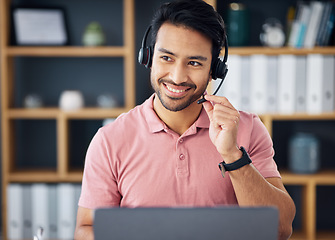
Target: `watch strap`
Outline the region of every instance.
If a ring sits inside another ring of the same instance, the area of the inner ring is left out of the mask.
[[[246,165],[251,163],[252,162],[248,154],[244,148],[245,147],[240,147],[240,149],[242,152],[242,157],[236,161],[228,164],[224,162],[225,161],[219,163],[219,167],[221,171],[223,178],[224,176],[226,171],[231,171],[236,170]]]

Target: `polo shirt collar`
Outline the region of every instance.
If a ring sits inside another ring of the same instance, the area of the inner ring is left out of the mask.
[[[154,133],[155,132],[159,132],[168,128],[164,122],[159,118],[153,108],[153,101],[155,94],[152,94],[143,104],[143,109],[144,117],[148,125],[150,131]],[[203,107],[202,109],[199,117],[193,125],[197,128],[209,128],[209,119],[207,114]]]

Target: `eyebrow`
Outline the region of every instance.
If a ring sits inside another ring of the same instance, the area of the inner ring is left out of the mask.
[[[202,55],[198,55],[196,56],[192,56],[188,57],[188,59],[193,60],[207,61],[207,57],[201,56]],[[161,52],[172,55],[172,56],[176,56],[178,55],[164,48],[158,48],[158,51]]]

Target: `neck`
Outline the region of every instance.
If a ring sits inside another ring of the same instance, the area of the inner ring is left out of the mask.
[[[158,97],[156,96],[155,95],[154,102],[154,109],[159,118],[172,130],[180,135],[181,135],[196,121],[200,114],[202,107],[202,105],[195,102],[194,101],[191,105],[184,109],[176,112],[171,111],[165,108],[161,103]]]

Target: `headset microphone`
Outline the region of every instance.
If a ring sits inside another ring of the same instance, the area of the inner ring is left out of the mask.
[[[224,42],[225,51],[223,61],[219,58],[215,59],[213,63],[212,62],[211,73],[212,79],[215,80],[220,77],[221,81],[219,85],[213,94],[214,95],[216,95],[222,84],[227,74],[228,70],[226,62],[227,62],[228,56],[228,46],[227,37],[225,34],[224,39],[225,37]],[[152,46],[147,46],[146,42],[150,31],[151,29],[151,24],[146,30],[146,31],[143,37],[142,42],[141,49],[140,47],[138,58],[138,62],[143,65],[147,68],[150,68],[152,63],[152,59],[153,51],[151,47]],[[204,97],[196,102],[196,103],[200,104],[206,101],[207,101]]]
[[[218,87],[217,88],[212,95],[216,95],[219,90],[221,87],[223,83],[225,75],[221,80]],[[199,104],[201,104],[207,101],[204,97],[204,94],[203,97],[196,102]],[[225,74],[226,75],[228,71],[228,70],[227,68]]]

